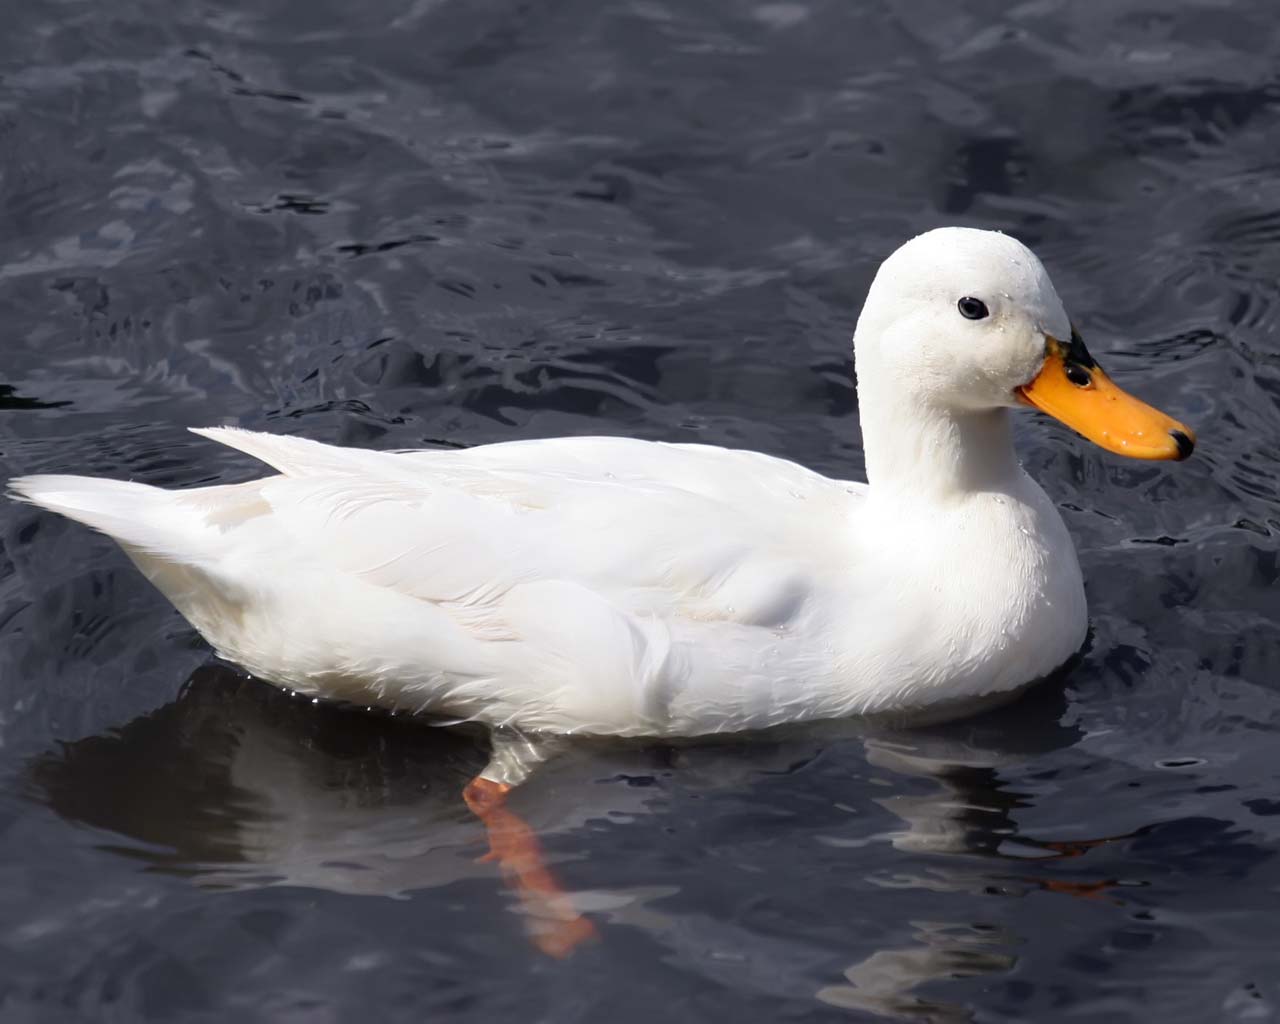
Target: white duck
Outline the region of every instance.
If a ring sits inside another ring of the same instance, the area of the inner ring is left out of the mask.
[[[1086,637],[1086,601],[1073,544],[1054,505],[1019,465],[1012,444],[1009,410],[1033,404],[1111,451],[1147,459],[1184,459],[1193,447],[1192,431],[1119,391],[1088,356],[1039,260],[1019,242],[998,233],[948,227],[913,238],[885,261],[870,290],[855,336],[859,400],[869,485],[829,479],[793,463],[753,452],[602,437],[515,441],[463,451],[373,452],[227,428],[197,431],[266,462],[280,474],[247,483],[171,492],[137,483],[68,476],[27,476],[10,482],[14,495],[108,533],[222,656],[275,683],[316,696],[539,731],[637,736],[686,736],[869,713],[930,711],[1013,691],[1067,662]]]

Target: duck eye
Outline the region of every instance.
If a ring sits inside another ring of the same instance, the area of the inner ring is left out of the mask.
[[[959,299],[957,306],[961,315],[970,320],[977,320],[985,318],[990,314],[986,304],[981,300],[970,296],[966,296]]]

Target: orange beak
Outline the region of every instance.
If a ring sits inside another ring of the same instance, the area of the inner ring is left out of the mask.
[[[1065,344],[1052,337],[1047,338],[1045,363],[1038,375],[1028,384],[1016,389],[1017,398],[1059,420],[1104,449],[1134,458],[1150,460],[1183,460],[1192,453],[1196,437],[1188,427],[1126,393],[1109,379],[1088,353],[1079,335],[1073,330],[1071,341]]]

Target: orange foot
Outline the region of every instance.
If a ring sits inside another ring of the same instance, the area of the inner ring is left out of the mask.
[[[512,787],[477,776],[468,784],[463,794],[468,807],[486,826],[491,850],[484,859],[496,862],[528,912],[533,925],[531,939],[541,952],[559,958],[567,957],[576,947],[597,935],[594,925],[575,910],[566,894],[544,863],[541,847],[532,828],[518,815],[506,806],[506,798]]]

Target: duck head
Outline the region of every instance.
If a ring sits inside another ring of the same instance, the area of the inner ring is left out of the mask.
[[[880,419],[871,432],[888,433],[911,417],[959,422],[1010,407],[1031,406],[1057,419],[1106,450],[1141,459],[1185,459],[1192,451],[1196,438],[1188,427],[1121,390],[1102,370],[1071,323],[1042,264],[1025,245],[998,232],[952,227],[930,231],[905,243],[882,264],[871,287],[855,336],[860,405],[864,418]]]

